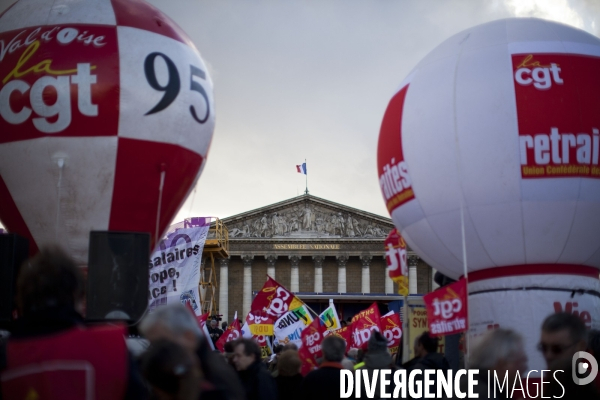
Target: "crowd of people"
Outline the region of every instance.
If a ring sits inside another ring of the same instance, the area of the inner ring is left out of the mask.
[[[214,320],[210,322],[209,337],[203,334],[194,315],[181,304],[162,306],[139,322],[139,331],[149,344],[142,352],[127,347],[125,326],[117,324],[86,326],[81,315],[85,306],[82,274],[72,259],[58,247],[47,247],[22,266],[17,285],[19,316],[8,340],[0,343],[0,400],[27,399],[142,399],[175,400],[215,399],[230,400],[260,400],[333,399],[340,398],[341,371],[363,369],[363,375],[373,376],[380,369],[404,369],[408,371],[432,369],[446,371],[452,369],[444,356],[437,352],[438,340],[425,331],[414,343],[414,358],[403,364],[396,362],[389,353],[386,339],[378,332],[373,332],[365,350],[352,349],[346,353],[346,341],[334,335],[327,336],[321,343],[322,356],[318,368],[305,375],[301,374],[302,363],[295,344],[274,346],[272,356],[263,359],[260,348],[254,340],[242,338],[226,343],[224,354],[214,350],[208,340],[215,342],[223,333]],[[588,331],[580,317],[569,313],[555,313],[546,318],[540,330],[539,348],[551,372],[562,371],[556,380],[550,380],[544,394],[551,397],[590,399],[600,398],[597,382],[578,386],[571,377],[573,367],[572,358],[578,351],[586,351],[597,357],[600,353],[600,332]],[[487,370],[514,382],[516,376],[525,377],[528,362],[521,335],[509,329],[495,329],[488,332],[471,345],[467,367],[481,370],[476,391],[480,398],[510,398],[509,386],[490,395]],[[377,387],[376,398],[382,394]],[[525,392],[516,393],[526,398]]]

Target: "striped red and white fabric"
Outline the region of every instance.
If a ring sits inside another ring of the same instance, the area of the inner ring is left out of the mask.
[[[87,261],[88,236],[90,230],[103,230],[151,232],[153,244],[168,226],[204,167],[214,128],[214,111],[212,83],[205,65],[191,40],[174,22],[156,8],[140,0],[20,0],[0,16],[0,218],[8,230],[28,237],[33,251],[46,242],[60,242],[81,264]]]

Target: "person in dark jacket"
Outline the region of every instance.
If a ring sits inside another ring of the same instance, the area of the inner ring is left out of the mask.
[[[328,400],[340,398],[340,390],[341,370],[344,369],[341,362],[344,357],[346,347],[346,343],[341,337],[330,335],[322,340],[321,347],[323,354],[323,361],[317,370],[312,371],[305,376],[301,386],[301,398],[311,400],[327,399]]]
[[[438,346],[438,338],[430,336],[428,331],[426,331],[421,335],[419,336],[416,342],[415,351],[416,361],[411,367],[409,371],[416,369],[422,370],[426,369],[447,370],[452,369],[443,354],[437,352]]]
[[[125,339],[126,327],[103,325],[86,328],[82,315],[84,300],[84,286],[82,273],[70,256],[58,246],[48,246],[40,249],[39,253],[21,266],[17,286],[17,302],[19,317],[12,328],[6,349],[0,349],[0,398],[5,400],[31,398],[59,399],[64,397],[64,382],[70,382],[72,392],[76,388],[90,390],[94,398],[131,399],[147,399],[148,393],[138,368],[127,350]],[[81,379],[82,374],[74,373],[68,369],[40,370],[39,365],[53,365],[59,363],[83,364],[93,372],[91,380]],[[21,371],[37,371],[27,375]],[[22,373],[15,374],[18,369]]]
[[[364,356],[364,365],[359,368],[368,371],[368,375],[373,382],[374,371],[384,369],[390,370],[392,375],[396,368],[391,355],[388,350],[386,338],[379,332],[373,331],[367,345],[367,351]],[[362,383],[361,398],[372,398],[379,399],[381,395],[379,380],[378,380],[373,393],[374,397],[369,397],[363,381]],[[393,385],[388,385],[386,393],[391,397],[393,392]]]
[[[209,331],[210,338],[215,346],[220,337],[223,335],[224,331],[218,328],[218,322],[215,320],[211,320],[207,327],[208,333]]]
[[[422,371],[429,369],[447,371],[451,369],[449,364],[444,355],[437,352],[438,346],[438,338],[430,336],[428,331],[426,331],[416,339],[415,348],[415,358],[406,363],[405,367],[407,371],[407,377],[411,371],[418,370]],[[422,386],[424,383],[424,374],[420,373],[414,381],[420,381]],[[437,388],[434,380],[430,390],[431,393],[436,393]]]
[[[197,357],[202,375],[213,387],[211,394],[212,398],[220,398],[226,400],[244,400],[244,394],[241,384],[234,369],[230,366],[222,355],[211,350],[208,340],[199,327],[196,319],[189,309],[181,304],[171,304],[159,307],[152,313],[147,315],[139,325],[140,332],[152,343],[164,339],[174,342],[188,351],[190,355]]]
[[[249,339],[242,338],[234,341],[234,351],[232,359],[242,384],[245,390],[247,400],[274,400],[278,399],[277,386],[274,379],[268,371],[264,363],[261,362],[261,352],[260,348],[256,342]]]
[[[301,400],[300,393],[300,387],[304,377],[300,374],[301,366],[301,361],[298,355],[298,352],[294,350],[287,350],[279,353],[277,367],[278,374],[275,379],[277,384],[279,399],[284,400]]]

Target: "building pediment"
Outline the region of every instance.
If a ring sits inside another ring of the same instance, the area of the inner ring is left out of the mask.
[[[372,239],[383,240],[394,226],[391,219],[383,217],[309,195],[303,195],[285,201],[222,219],[228,229],[230,240],[308,239],[367,240]]]

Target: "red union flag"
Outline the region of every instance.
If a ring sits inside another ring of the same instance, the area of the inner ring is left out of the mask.
[[[268,277],[266,282],[261,290],[256,296],[251,305],[251,312],[260,315],[265,313],[277,319],[289,311],[301,307],[304,303],[295,296],[282,285],[270,277]]]
[[[305,346],[302,346],[298,352],[299,357],[302,362],[301,371],[301,375],[306,376],[310,372],[314,370],[318,367],[316,362],[309,351]]]
[[[273,336],[274,332],[273,326],[274,322],[273,318],[265,313],[249,312],[246,318],[246,323],[252,335],[264,335]]]
[[[388,268],[388,274],[391,279],[398,284],[398,293],[404,296],[408,295],[408,278],[407,255],[407,247],[404,240],[395,227],[389,234],[384,243],[386,251],[386,261]]]
[[[380,313],[376,303],[373,303],[371,306],[355,315],[352,319],[352,334],[354,347],[365,349],[367,348],[367,343],[373,330],[380,331]]]
[[[398,313],[391,313],[393,314],[381,317],[381,321],[380,323],[382,330],[383,335],[386,339],[388,343],[388,348],[392,355],[396,354],[400,345],[402,336],[402,331],[400,318]]]
[[[346,343],[346,353],[349,351],[353,344],[352,335],[352,331],[351,326],[346,326],[334,331],[330,331],[330,334],[342,338]]]
[[[468,329],[467,284],[465,278],[428,294],[423,297],[427,311],[429,329],[431,336],[441,336],[463,332]]]
[[[216,347],[222,352],[224,352],[224,347],[225,343],[235,340],[242,337],[240,326],[239,322],[237,318],[237,311],[233,321],[227,328],[223,334],[216,343]]]
[[[521,169],[521,178],[582,177],[600,178],[600,120],[598,112],[600,108],[600,97],[597,92],[600,85],[600,58],[588,55],[545,53],[512,54],[512,60],[518,121]]]
[[[301,334],[302,345],[302,349],[306,349],[314,361],[315,360],[322,356],[321,343],[323,339],[326,328],[321,323],[320,319],[316,318],[313,322],[304,329]]]

